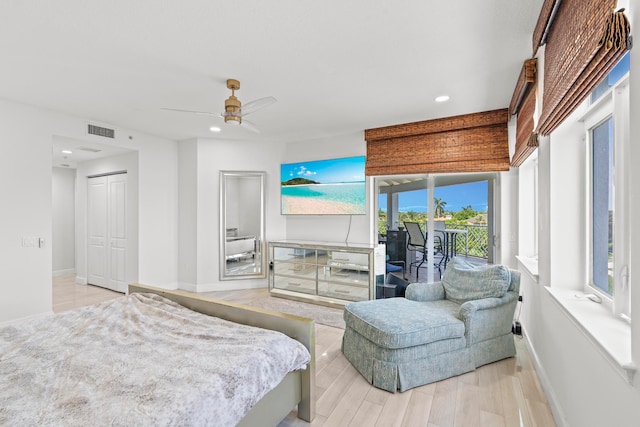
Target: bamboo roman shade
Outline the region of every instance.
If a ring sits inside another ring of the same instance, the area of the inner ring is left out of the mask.
[[[511,166],[517,167],[521,165],[531,153],[535,150],[538,145],[537,133],[534,132],[534,116],[536,101],[536,83],[537,59],[533,58],[525,61],[524,63],[513,94],[509,109],[511,115],[517,114],[516,127],[516,139],[515,150],[511,162]]]
[[[542,6],[541,12],[540,12],[536,26],[534,30],[532,39],[533,47],[533,51],[532,56],[535,56],[537,52],[539,46],[545,44],[546,40],[547,31],[552,15],[553,10],[557,3],[561,2],[563,0],[545,0]]]
[[[507,109],[496,110],[393,126],[364,130],[367,147],[365,174],[369,176],[412,174],[423,173],[447,173],[505,171],[509,170],[508,136],[507,131],[508,113]]]
[[[545,135],[550,134],[586,97],[608,73],[631,46],[629,21],[622,11],[614,12],[617,0],[562,0],[555,6],[555,12],[550,14],[552,21],[547,25],[544,67],[544,90],[542,110],[538,124],[538,133]],[[548,3],[555,3],[560,0],[547,0],[543,6],[543,13],[549,9]],[[537,27],[534,36],[534,45],[538,30]]]
[[[536,96],[535,86],[531,85],[528,89],[521,104],[516,123],[516,142],[515,151],[511,162],[511,166],[518,167],[529,157],[538,146],[538,139],[537,134],[534,130],[534,115]]]

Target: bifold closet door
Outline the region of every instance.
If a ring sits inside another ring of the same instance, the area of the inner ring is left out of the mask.
[[[126,253],[127,237],[126,214],[127,174],[123,173],[114,175],[95,177],[88,179],[88,258],[87,263],[88,283],[104,287],[121,292],[126,292]]]

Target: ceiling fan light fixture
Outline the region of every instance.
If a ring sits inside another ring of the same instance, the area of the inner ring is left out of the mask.
[[[239,89],[239,82],[235,80],[231,79],[227,81],[227,87],[232,90],[232,94],[225,101],[225,111],[223,115],[225,123],[240,125],[241,121],[240,113],[241,109],[241,103],[239,99],[235,96],[235,90]]]
[[[261,132],[254,124],[247,120],[243,120],[244,116],[255,112],[272,104],[277,101],[274,97],[270,96],[262,98],[246,103],[244,109],[241,102],[235,95],[235,91],[240,89],[240,81],[233,79],[227,79],[227,88],[231,90],[231,95],[225,101],[225,107],[223,112],[219,113],[214,113],[206,111],[201,111],[170,108],[161,108],[166,110],[205,115],[222,117],[226,123],[241,126],[246,129],[256,133]],[[221,130],[215,126],[209,129],[213,132],[218,132]]]
[[[238,98],[233,95],[230,96],[230,97],[225,100],[225,111],[228,113],[234,113],[239,111],[241,107],[241,103],[238,99]]]
[[[224,118],[225,123],[237,125],[240,125],[241,123],[241,117],[234,115],[225,115]]]

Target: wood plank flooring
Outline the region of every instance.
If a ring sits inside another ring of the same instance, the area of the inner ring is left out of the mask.
[[[123,294],[96,286],[88,285],[79,285],[75,283],[75,276],[58,276],[53,278],[52,307],[54,313],[56,313],[76,308],[93,304],[122,296]]]
[[[366,426],[487,427],[497,426],[501,427],[522,426],[552,427],[556,425],[532,364],[526,347],[522,339],[516,338],[517,356],[482,367],[473,372],[410,390],[403,393],[389,393],[371,386],[352,366],[342,354],[340,348],[343,330],[316,324],[316,417],[311,424],[298,419],[293,411],[278,427],[319,426],[327,427],[340,426]],[[75,284],[73,277],[55,277],[53,281],[53,310],[58,312],[118,297],[122,294],[97,287]],[[240,303],[266,295],[267,289],[211,292],[202,295]]]

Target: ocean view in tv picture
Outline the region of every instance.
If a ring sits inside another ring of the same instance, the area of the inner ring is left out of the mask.
[[[355,214],[366,214],[366,192],[364,171],[365,161],[365,156],[354,157],[294,163],[281,165],[281,213],[286,215],[290,214],[297,215]]]

